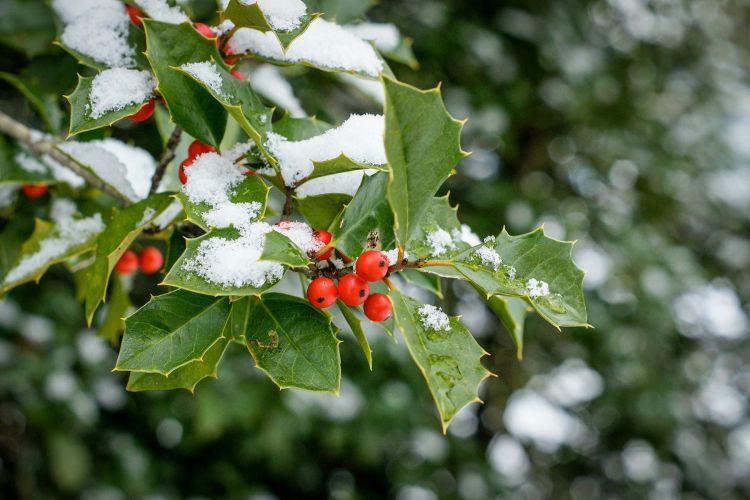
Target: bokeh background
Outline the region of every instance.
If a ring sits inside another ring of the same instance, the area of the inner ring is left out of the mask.
[[[498,376],[482,386],[483,405],[466,408],[443,437],[428,391],[402,345],[373,331],[374,370],[370,372],[350,335],[342,331],[343,385],[340,398],[276,389],[235,345],[222,363],[219,380],[202,381],[196,392],[127,394],[123,375],[111,372],[117,350],[85,327],[70,273],[58,265],[37,285],[22,286],[0,302],[0,497],[109,499],[236,498],[248,499],[299,498],[432,500],[439,499],[750,498],[750,348],[747,313],[750,296],[750,4],[742,0],[383,0],[367,15],[371,20],[392,22],[413,39],[420,70],[392,64],[398,78],[425,88],[441,82],[450,111],[468,119],[463,148],[473,151],[449,183],[452,202],[460,204],[460,217],[484,237],[504,225],[517,234],[543,224],[549,235],[578,241],[574,258],[587,272],[585,286],[592,330],[556,331],[537,318],[527,320],[525,357],[517,361],[511,339],[469,288],[447,288],[447,310],[460,314],[492,356],[484,361]],[[68,94],[75,82],[75,60],[49,45],[58,29],[47,6],[39,0],[0,0],[0,71],[43,75],[48,95]],[[288,74],[307,111],[337,123],[352,112],[378,110],[364,96],[323,73],[294,71]],[[1,240],[28,234],[33,216],[46,213],[43,203],[20,199],[3,209]],[[13,87],[0,82],[0,106],[31,124],[38,120]],[[113,133],[159,151],[152,129],[119,127]],[[197,19],[213,22],[211,2],[192,2]],[[133,302],[143,302],[156,283],[144,281]]]

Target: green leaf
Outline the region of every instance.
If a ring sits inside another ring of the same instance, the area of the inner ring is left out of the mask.
[[[338,393],[341,375],[340,357],[335,327],[330,316],[310,305],[307,301],[288,295],[272,293],[266,295],[261,299],[251,298],[235,303],[234,307],[246,307],[250,310],[244,315],[246,322],[237,327],[242,330],[246,344],[258,367],[267,373],[272,380],[282,389],[291,387],[315,391]],[[233,338],[238,338],[239,333],[233,333]]]
[[[382,52],[385,57],[392,60],[406,65],[415,71],[419,69],[419,64],[412,49],[412,42],[411,38],[400,36],[398,45],[393,49]]]
[[[477,343],[469,331],[459,322],[457,317],[450,318],[450,331],[437,331],[426,328],[422,323],[419,313],[420,304],[415,300],[394,290],[390,295],[394,307],[393,311],[396,324],[403,336],[411,356],[424,376],[438,408],[444,433],[452,419],[463,407],[473,402],[480,402],[477,391],[481,382],[492,374],[482,366],[480,359],[487,354]]]
[[[313,228],[330,228],[345,206],[351,202],[352,197],[346,194],[331,193],[329,194],[317,195],[294,199],[296,209]]]
[[[249,203],[256,202],[262,206],[258,211],[254,221],[263,218],[267,205],[267,200],[270,189],[258,176],[252,175],[246,175],[244,179],[235,187],[233,188],[229,198],[232,203]],[[189,220],[208,232],[212,227],[205,219],[205,214],[212,210],[212,206],[206,203],[192,203],[184,193],[180,192],[177,196],[181,202]]]
[[[278,280],[268,280],[262,287],[256,288],[251,285],[241,286],[224,285],[210,281],[191,270],[186,270],[184,266],[198,255],[201,243],[211,238],[220,238],[229,241],[233,241],[240,237],[239,232],[232,228],[214,230],[209,233],[198,238],[188,240],[186,250],[173,266],[163,281],[164,285],[171,286],[202,294],[217,296],[236,296],[259,295],[276,284]],[[266,235],[264,251],[259,262],[265,262],[297,267],[307,265],[309,259],[288,238],[273,230]]]
[[[457,215],[457,208],[450,205],[448,193],[441,197],[434,197],[428,200],[424,217],[416,228],[407,246],[407,250],[411,255],[419,257],[431,256],[432,250],[428,242],[428,234],[441,229],[449,233],[460,232],[462,227]],[[471,246],[453,237],[455,248],[447,249],[445,255],[432,256],[441,259],[455,256]]]
[[[343,154],[337,157],[329,160],[321,161],[312,161],[313,165],[313,172],[302,180],[297,183],[298,186],[309,180],[326,176],[357,170],[376,170],[387,171],[387,166],[375,166],[354,161]]]
[[[145,28],[147,48],[146,55],[158,81],[157,91],[164,99],[174,122],[192,136],[204,142],[219,147],[225,130],[227,121],[227,113],[205,89],[191,78],[173,68],[186,63],[221,60],[215,41],[205,38],[188,23],[176,25],[145,19],[143,23]]]
[[[94,77],[79,76],[79,81],[77,87],[71,95],[66,97],[71,105],[69,135],[72,136],[87,131],[110,126],[115,122],[127,117],[137,112],[146,101],[129,105],[121,109],[108,112],[98,118],[92,118],[90,115],[90,94]]]
[[[309,5],[313,5],[316,10],[322,11],[327,19],[334,19],[340,23],[348,23],[358,19],[362,19],[365,13],[376,4],[376,0],[314,0],[307,2]]]
[[[154,298],[125,321],[126,326],[115,370],[154,373],[168,376],[176,370],[197,360],[201,360],[213,345],[222,337],[222,333],[230,312],[229,300],[225,298],[219,299],[177,290]]]
[[[95,311],[104,299],[111,272],[122,255],[130,246],[145,228],[165,210],[169,207],[173,200],[171,193],[161,193],[152,196],[138,203],[120,210],[114,209],[107,224],[106,229],[97,237],[96,260],[89,270],[85,306],[87,322],[90,326]]]
[[[34,230],[30,238],[23,244],[20,255],[14,265],[8,270],[0,284],[0,295],[21,284],[32,281],[38,282],[49,267],[92,249],[99,231],[83,231],[78,228],[62,228],[53,223],[37,219]],[[97,213],[94,217],[101,217]],[[81,220],[80,217],[73,220]]]
[[[42,0],[4,0],[0,12],[0,43],[10,47],[32,57],[49,49],[50,44],[55,36],[55,27],[49,6]]]
[[[402,246],[406,245],[418,227],[429,205],[428,201],[433,197],[459,160],[467,155],[460,148],[460,137],[462,123],[451,117],[445,107],[438,88],[427,91],[420,90],[387,77],[383,77],[386,98],[385,107],[385,141],[386,153],[391,171],[388,196],[393,208],[397,239]]]
[[[393,226],[393,215],[386,195],[389,181],[388,174],[384,172],[369,176],[365,176],[359,190],[345,210],[337,219],[332,226],[333,245],[339,250],[350,257],[355,257],[362,253],[367,243],[368,234],[372,231],[378,231],[383,248],[389,248],[394,243]]]
[[[367,361],[370,370],[372,370],[372,351],[368,340],[362,327],[361,322],[349,307],[340,300],[337,300],[337,305],[347,323],[360,346]]]
[[[414,269],[404,269],[398,273],[406,282],[421,288],[430,292],[439,298],[443,298],[440,279],[437,275],[424,273]]]
[[[531,309],[523,299],[513,297],[491,296],[487,301],[490,308],[497,316],[508,331],[516,346],[518,360],[523,358],[523,343],[524,325],[525,319]]]
[[[146,391],[184,389],[192,393],[199,382],[207,377],[218,378],[217,367],[229,343],[229,338],[219,338],[200,359],[193,361],[175,370],[168,376],[156,373],[131,372],[128,381],[126,389],[133,392]]]
[[[246,134],[253,139],[261,152],[274,164],[275,161],[266,150],[264,144],[266,135],[272,128],[272,109],[265,106],[258,95],[254,92],[248,82],[239,80],[233,76],[221,65],[214,62],[217,59],[206,59],[198,62],[212,62],[216,71],[220,76],[222,81],[221,88],[217,89],[199,79],[177,65],[174,65],[173,70],[180,73],[186,78],[191,78],[207,92],[235,119]]]
[[[127,291],[123,285],[121,278],[117,277],[113,282],[110,294],[110,298],[107,305],[106,314],[103,321],[96,334],[108,340],[115,346],[119,341],[120,335],[124,327],[124,318],[128,310],[132,305]]]
[[[301,19],[300,26],[293,30],[287,31],[273,30],[269,22],[261,10],[257,3],[246,4],[238,0],[230,0],[229,4],[224,12],[224,16],[231,21],[238,27],[243,27],[255,29],[262,32],[273,31],[285,51],[291,43],[299,36],[306,31],[312,21],[317,18],[320,14],[307,14]]]
[[[133,48],[133,62],[128,67],[140,69],[147,69],[149,66],[147,59],[144,54],[146,43],[144,32],[130,23],[128,23],[128,45]],[[100,71],[109,68],[108,64],[96,59],[90,55],[82,52],[66,45],[61,41],[54,43],[61,47],[72,56],[81,64]],[[108,35],[113,38],[120,36],[112,30]]]
[[[273,124],[273,131],[291,141],[301,141],[324,133],[332,127],[329,123],[322,121],[315,117],[298,118],[294,118],[287,114]]]

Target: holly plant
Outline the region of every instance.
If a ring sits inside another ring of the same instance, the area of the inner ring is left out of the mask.
[[[199,380],[214,376],[229,343],[244,345],[258,367],[279,387],[337,393],[341,383],[340,326],[350,330],[372,369],[372,354],[365,331],[402,340],[434,396],[444,429],[463,406],[478,400],[478,386],[490,374],[480,362],[485,353],[458,317],[449,317],[438,305],[445,280],[465,281],[481,296],[510,332],[521,356],[524,318],[533,310],[555,327],[587,326],[581,272],[571,260],[572,243],[551,239],[541,229],[515,237],[503,230],[482,240],[460,220],[447,195],[437,195],[466,153],[459,144],[463,123],[448,114],[439,89],[421,90],[397,80],[386,61],[414,64],[409,44],[392,25],[353,21],[363,15],[370,2],[219,1],[215,26],[190,21],[190,4],[177,7],[163,0],[51,2],[59,21],[58,44],[80,63],[77,86],[66,96],[69,112],[67,139],[61,140],[62,108],[23,76],[5,78],[25,95],[47,130],[35,130],[2,112],[3,185],[22,188],[15,205],[36,203],[42,212],[30,237],[3,266],[0,294],[39,278],[54,264],[63,263],[75,276],[87,321],[120,347],[115,370],[129,372],[128,390],[194,389]],[[306,115],[285,77],[302,72],[320,72],[370,95],[383,114],[353,114],[338,126]],[[160,135],[158,161],[140,147],[113,138],[111,131],[135,131],[154,124]],[[151,299],[130,315],[132,291],[148,282]],[[162,282],[144,281],[144,275],[157,275]]]

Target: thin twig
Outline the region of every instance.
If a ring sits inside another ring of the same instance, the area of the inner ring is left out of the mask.
[[[152,177],[149,195],[155,194],[162,180],[168,164],[175,158],[175,151],[180,142],[182,134],[182,129],[176,125],[173,131],[169,138],[158,165]]]
[[[283,209],[282,214],[281,220],[286,220],[291,216],[293,209],[293,204],[294,188],[287,186],[285,190],[285,201]]]
[[[62,165],[81,177],[90,185],[108,194],[123,204],[127,205],[131,203],[129,199],[104,182],[79,163],[60,150],[56,141],[48,139],[43,133],[33,130],[0,111],[0,131],[27,145],[33,152],[40,156],[48,155]]]

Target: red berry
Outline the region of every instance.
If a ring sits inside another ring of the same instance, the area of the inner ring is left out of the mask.
[[[194,158],[202,154],[213,152],[217,151],[215,147],[205,143],[199,140],[195,140],[188,146],[188,154],[190,158]]]
[[[224,58],[224,62],[228,65],[233,65],[237,62],[238,58],[239,57],[236,57],[233,50],[227,45],[225,45],[224,50],[225,57]]]
[[[126,275],[130,274],[135,271],[138,267],[139,261],[137,254],[132,250],[128,249],[122,255],[116,264],[114,268],[115,272],[121,275]]]
[[[160,270],[164,262],[163,256],[161,252],[158,248],[151,246],[147,246],[141,250],[138,258],[141,271],[146,274],[152,274]]]
[[[142,122],[150,118],[153,114],[155,106],[155,102],[154,99],[151,99],[143,105],[137,112],[133,114],[128,117],[131,121],[138,122]]]
[[[126,11],[133,25],[138,26],[142,26],[142,18],[146,16],[143,13],[138,7],[131,5],[125,5]]]
[[[209,26],[203,23],[197,22],[193,23],[193,25],[196,30],[201,33],[204,37],[209,39],[216,38],[217,47],[219,45],[219,41],[215,34]]]
[[[235,69],[230,72],[230,73],[232,76],[241,81],[244,81],[245,79],[245,75],[238,70],[236,69]]]
[[[366,280],[371,282],[378,281],[385,277],[388,271],[390,265],[388,257],[382,252],[374,250],[369,250],[361,254],[356,263],[356,273]]]
[[[22,190],[25,195],[30,198],[39,198],[43,196],[48,190],[48,186],[45,184],[25,184],[22,186]]]
[[[187,183],[187,176],[185,170],[185,168],[189,167],[194,162],[194,158],[191,157],[184,160],[180,165],[178,171],[179,180],[183,185]]]
[[[336,285],[331,279],[323,277],[318,277],[311,282],[307,289],[307,298],[314,307],[321,309],[329,307],[336,301],[338,294]]]
[[[314,231],[313,236],[316,240],[325,246],[329,244],[332,239],[332,234],[325,230],[320,229]],[[320,261],[327,260],[332,254],[334,249],[331,248],[323,254],[316,257],[316,260]]]
[[[380,322],[385,320],[390,317],[392,310],[392,305],[388,296],[381,293],[375,293],[367,299],[364,305],[364,313],[371,321]]]
[[[353,273],[341,277],[338,284],[339,295],[342,301],[349,306],[358,306],[362,304],[368,299],[370,290],[369,284],[361,277]]]

